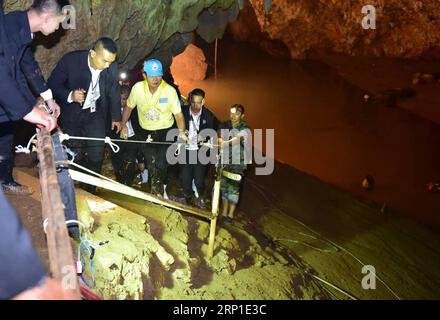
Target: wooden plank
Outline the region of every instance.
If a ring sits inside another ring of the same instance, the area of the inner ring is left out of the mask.
[[[73,180],[92,185],[129,196],[140,199],[144,200],[176,210],[195,215],[202,218],[211,220],[215,216],[210,212],[206,211],[196,208],[171,201],[163,199],[157,197],[116,182],[94,177],[84,173],[70,169],[69,172]]]
[[[210,229],[209,241],[208,250],[208,258],[212,258],[214,254],[214,249],[216,230],[217,219],[219,210],[220,196],[220,187],[221,179],[217,178],[214,185],[214,191],[212,203],[212,213],[215,217],[211,220]]]
[[[57,177],[54,154],[54,150],[50,133],[45,129],[40,129],[37,136],[38,146],[37,151],[40,164],[40,181],[42,209],[43,218],[48,220],[47,235],[47,240],[51,274],[53,278],[61,282],[61,284],[66,284],[66,277],[68,277],[68,286],[64,286],[64,289],[71,291],[73,295],[80,299],[79,282],[78,284],[73,257],[73,253],[65,222],[64,209]]]

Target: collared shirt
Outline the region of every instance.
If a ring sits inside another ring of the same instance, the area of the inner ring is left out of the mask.
[[[90,109],[93,113],[95,109],[96,111],[96,102],[100,97],[100,90],[99,81],[102,70],[98,70],[93,68],[91,65],[90,61],[90,57],[89,55],[88,62],[88,66],[90,71],[92,75],[92,81],[91,81],[83,107],[83,110]]]
[[[83,105],[83,110],[90,109],[94,110],[95,108],[96,110],[96,102],[100,97],[100,87],[99,85],[100,75],[103,70],[94,69],[91,65],[90,60],[90,55],[88,58],[88,66],[90,71],[92,75],[92,80],[88,89],[86,98]],[[69,95],[68,99],[68,103],[72,103],[73,101],[72,96],[73,94],[73,90]]]
[[[221,133],[222,137],[225,141],[230,140],[237,137],[241,137],[240,143],[235,143],[229,146],[223,150],[223,157],[222,162],[228,164],[224,167],[228,171],[239,173],[246,169],[247,165],[251,163],[251,153],[249,140],[252,138],[249,125],[245,121],[241,121],[234,128],[230,120],[221,126]]]
[[[194,114],[190,107],[190,118],[191,116],[189,123],[189,136],[190,142],[188,146],[187,145],[187,150],[198,150],[198,142],[197,144],[198,135],[200,131],[200,123],[202,111],[202,109],[196,114]]]
[[[175,89],[163,80],[162,82],[154,94],[150,92],[147,81],[143,81],[136,83],[133,87],[127,102],[127,106],[132,109],[137,108],[138,112],[140,126],[146,130],[152,131],[170,128],[174,124],[174,119],[173,115],[177,115],[182,111],[179,99]]]

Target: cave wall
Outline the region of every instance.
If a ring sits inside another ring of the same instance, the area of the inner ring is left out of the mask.
[[[237,40],[247,40],[258,44],[266,50],[277,55],[285,55],[298,60],[309,56],[330,53],[341,53],[353,55],[367,55],[412,58],[420,56],[425,52],[436,47],[440,44],[440,13],[438,0],[426,0],[422,1],[408,0],[273,0],[268,14],[266,0],[244,0],[244,7],[237,21],[231,24],[231,32]],[[376,29],[366,30],[362,28],[362,19],[366,16],[362,12],[363,5],[373,5],[376,9]]]
[[[269,10],[266,0],[181,0],[177,1],[165,0],[71,0],[72,5],[76,8],[76,30],[60,30],[48,38],[38,35],[35,41],[36,47],[36,55],[44,74],[48,75],[62,55],[70,51],[89,48],[98,37],[107,36],[116,40],[119,48],[118,60],[122,69],[128,70],[136,66],[139,61],[149,56],[161,59],[167,69],[171,64],[172,58],[183,52],[192,39],[195,31],[209,43],[222,36],[229,22],[232,35],[238,40],[243,40],[257,43],[272,54],[288,56],[295,59],[330,53],[341,53],[345,54],[402,57],[410,58],[419,56],[430,49],[438,47],[440,40],[440,13],[437,0],[416,1],[412,0],[369,0],[367,4],[364,0],[272,0]],[[364,4],[375,5],[377,12],[377,28],[373,30],[366,30],[362,28],[361,22],[365,15],[361,11]],[[5,12],[29,7],[32,0],[4,0]]]
[[[36,41],[36,57],[44,74],[48,75],[62,56],[70,51],[90,48],[94,41],[101,36],[107,36],[112,38],[117,42],[119,49],[118,60],[122,69],[131,69],[141,60],[150,55],[162,58],[165,62],[166,67],[170,65],[172,58],[185,50],[186,46],[192,39],[192,32],[203,27],[198,18],[201,13],[208,10],[212,13],[228,11],[238,14],[238,5],[236,0],[182,0],[176,1],[160,0],[71,0],[71,4],[76,8],[76,30],[60,30],[47,38],[37,35]],[[33,2],[30,0],[4,0],[5,12],[26,8]],[[222,25],[207,31],[215,34],[222,33],[229,21],[225,21]]]

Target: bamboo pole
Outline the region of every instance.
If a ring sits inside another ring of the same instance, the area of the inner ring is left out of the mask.
[[[132,197],[144,200],[176,210],[181,211],[201,217],[207,219],[211,220],[214,216],[209,212],[188,206],[171,201],[165,200],[129,187],[119,183],[106,180],[96,177],[91,176],[87,174],[70,169],[69,172],[73,180],[103,188],[112,191],[127,195]]]
[[[209,240],[208,251],[208,258],[212,258],[214,254],[214,247],[216,231],[216,227],[218,214],[219,210],[220,194],[220,183],[221,179],[219,177],[215,182],[214,187],[214,191],[212,203],[212,213],[214,217],[211,219],[210,230]]]
[[[79,284],[77,278],[72,249],[65,222],[64,207],[61,197],[61,193],[58,181],[55,164],[54,149],[50,132],[43,128],[39,130],[37,135],[38,149],[37,151],[40,164],[40,181],[42,204],[42,212],[43,218],[48,220],[47,235],[47,239],[51,276],[62,283],[64,289],[71,291],[74,297],[80,300]]]

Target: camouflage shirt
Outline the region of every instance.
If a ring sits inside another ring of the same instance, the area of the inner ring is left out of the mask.
[[[251,137],[251,133],[249,125],[245,122],[241,121],[234,129],[230,120],[220,126],[220,133],[223,140],[230,140],[236,137],[242,137],[239,143],[233,144],[223,148],[222,155],[222,164],[224,164],[224,169],[231,172],[236,173],[243,173],[246,169],[248,164],[251,163],[251,146],[250,141]]]

